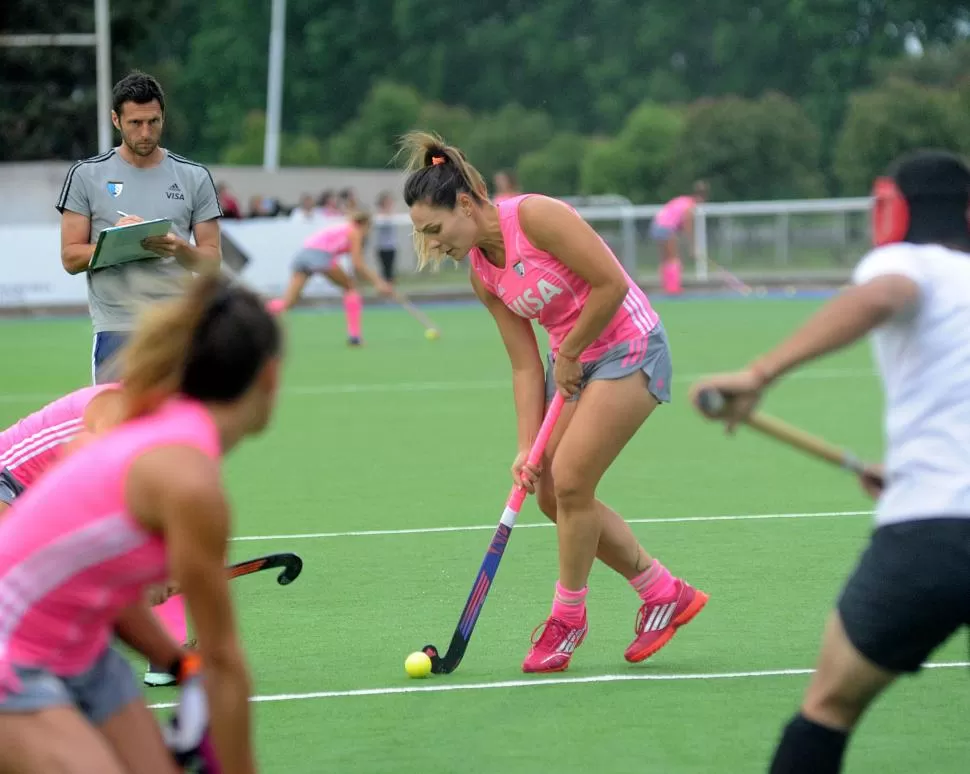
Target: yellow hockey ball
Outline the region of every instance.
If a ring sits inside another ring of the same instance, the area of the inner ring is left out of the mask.
[[[412,653],[408,656],[405,662],[405,669],[408,675],[413,678],[422,678],[427,676],[431,673],[432,664],[431,660],[427,654],[422,651]]]

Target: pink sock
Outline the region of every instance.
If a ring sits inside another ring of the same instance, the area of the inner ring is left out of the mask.
[[[572,626],[580,627],[585,617],[585,603],[588,587],[584,586],[580,591],[567,590],[557,581],[551,615]]]
[[[170,598],[161,605],[153,608],[153,610],[165,629],[180,645],[187,641],[187,627],[184,598],[179,594]]]
[[[645,603],[651,604],[668,599],[672,596],[675,588],[675,579],[667,569],[661,563],[657,558],[646,570],[629,581],[631,585]]]
[[[681,262],[678,260],[669,260],[664,263],[662,267],[662,284],[665,292],[671,294],[676,294],[681,292]]]
[[[361,338],[361,326],[362,300],[360,294],[355,291],[350,291],[344,294],[344,306],[347,322],[347,333],[349,338]]]

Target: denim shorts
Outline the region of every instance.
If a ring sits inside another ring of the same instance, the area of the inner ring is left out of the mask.
[[[589,382],[602,379],[619,379],[641,370],[648,377],[647,389],[660,403],[669,403],[671,398],[672,364],[668,340],[662,323],[658,323],[655,328],[651,330],[646,338],[623,342],[609,349],[596,360],[582,364],[583,375],[580,384],[580,394]],[[545,390],[547,404],[551,401],[556,389],[553,373],[555,358],[551,352],[547,359]],[[578,400],[578,394],[569,399]]]

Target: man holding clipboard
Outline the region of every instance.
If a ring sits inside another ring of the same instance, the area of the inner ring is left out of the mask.
[[[94,329],[93,382],[104,383],[118,378],[112,358],[124,344],[143,306],[181,294],[188,272],[219,268],[221,261],[221,239],[218,219],[222,214],[214,184],[207,168],[160,147],[165,110],[165,95],[155,78],[135,71],[114,85],[112,120],[123,142],[107,153],[77,162],[68,172],[56,207],[61,214],[61,256],[64,269],[71,274],[86,272],[90,312]]]

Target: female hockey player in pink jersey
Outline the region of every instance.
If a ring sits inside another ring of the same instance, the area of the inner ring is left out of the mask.
[[[494,204],[487,199],[483,179],[458,150],[434,136],[414,132],[405,141],[412,155],[404,193],[413,223],[420,263],[469,256],[473,288],[495,319],[510,357],[518,428],[518,454],[512,469],[514,481],[526,481],[544,514],[558,525],[560,571],[551,611],[523,664],[524,672],[564,671],[587,632],[586,598],[588,574],[596,557],[626,578],[642,600],[635,626],[636,637],[624,654],[627,660],[638,663],[656,652],[705,606],[708,596],[677,577],[641,547],[626,522],[594,495],[600,478],[658,404],[670,400],[671,362],[665,331],[656,312],[597,233],[568,205],[541,195],[523,195]],[[543,465],[531,470],[524,462],[543,418],[544,409],[557,389],[570,398],[548,445]],[[545,375],[531,322],[534,318],[548,333],[551,350]]]
[[[279,327],[259,298],[215,275],[202,275],[181,298],[153,308],[136,331],[126,354],[122,381],[125,407],[122,423],[63,459],[14,502],[0,526],[0,771],[56,771],[71,774],[173,774],[178,770],[123,658],[110,646],[118,617],[141,609],[141,627],[154,624],[143,601],[147,587],[172,579],[181,587],[192,613],[206,675],[212,742],[225,772],[256,772],[250,732],[250,679],[238,639],[225,567],[230,515],[221,480],[221,458],[248,436],[261,432],[269,422],[278,389],[281,344]],[[153,641],[166,639],[157,629]]]
[[[283,297],[271,301],[268,308],[273,312],[279,314],[289,310],[299,299],[309,279],[315,274],[321,274],[342,289],[349,346],[359,346],[362,342],[361,320],[363,301],[357,289],[357,277],[364,276],[382,296],[390,297],[394,294],[391,285],[383,279],[366,263],[364,255],[364,243],[371,226],[371,216],[365,212],[358,212],[351,215],[346,222],[328,226],[316,232],[306,239],[301,250],[293,260],[291,278]],[[348,271],[340,263],[339,258],[350,255],[352,270]]]
[[[24,418],[0,434],[0,519],[16,498],[29,488],[70,450],[120,421],[123,401],[119,383],[83,387],[54,401]],[[178,643],[188,643],[188,630],[184,600],[179,596],[168,598],[167,583],[151,591],[158,604],[154,611],[170,634]],[[165,669],[165,665],[156,666],[149,663],[144,679],[147,686],[166,686],[175,684],[176,678]]]

